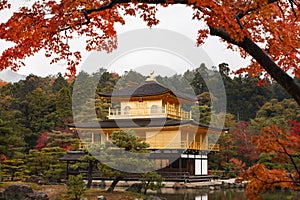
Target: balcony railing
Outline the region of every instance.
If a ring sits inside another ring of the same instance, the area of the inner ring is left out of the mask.
[[[200,150],[219,151],[220,149],[220,148],[219,144],[210,144],[208,145],[202,144],[199,142],[193,142],[188,144],[186,141],[183,141],[179,142],[174,142],[167,144],[163,142],[148,143],[150,144],[149,150],[150,149],[167,149],[165,148],[172,149],[185,149]],[[81,150],[86,149],[92,145],[94,143],[90,142],[80,142],[79,145],[79,149]]]
[[[82,150],[87,149],[94,143],[90,142],[79,142],[78,148],[80,149],[78,150]]]
[[[113,109],[109,108],[109,114],[108,118],[111,119],[116,119],[135,118],[155,118],[153,117],[159,118],[164,117],[168,117],[176,119],[191,119],[191,114],[190,112],[182,111],[181,109],[177,109],[170,107],[167,106],[163,107],[159,107],[153,108],[148,107],[142,108],[120,109]]]
[[[210,144],[209,146],[209,150],[212,151],[218,151],[216,152],[220,151],[220,145],[218,144]]]

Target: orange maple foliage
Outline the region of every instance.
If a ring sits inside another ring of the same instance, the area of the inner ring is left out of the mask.
[[[276,187],[293,189],[298,190],[300,189],[300,165],[299,161],[300,143],[300,134],[294,132],[297,130],[292,127],[290,129],[286,130],[275,125],[273,125],[263,129],[261,132],[261,136],[253,138],[253,142],[257,145],[256,150],[263,153],[271,153],[273,156],[272,161],[283,164],[281,167],[273,168],[268,167],[261,163],[256,164],[243,172],[243,178],[249,180],[246,191],[249,199],[262,199],[258,194],[264,193],[269,190],[272,190]],[[298,122],[293,126],[297,126]]]
[[[0,88],[1,88],[6,85],[8,84],[8,83],[0,79]]]
[[[246,37],[259,44],[264,50],[284,71],[291,70],[296,76],[300,78],[300,69],[298,64],[300,60],[299,53],[300,42],[299,16],[299,2],[287,0],[204,0],[105,0],[101,1],[95,0],[66,0],[60,1],[43,0],[34,2],[31,7],[23,7],[10,18],[6,23],[2,23],[0,27],[0,38],[15,43],[15,46],[7,49],[3,52],[0,61],[1,68],[8,68],[17,69],[23,65],[23,59],[36,53],[44,48],[46,56],[54,56],[52,63],[67,59],[70,72],[73,75],[81,59],[80,50],[71,51],[68,42],[75,34],[79,36],[83,35],[87,36],[86,45],[86,50],[105,50],[109,52],[116,48],[116,38],[117,34],[114,28],[115,23],[125,24],[124,16],[129,15],[142,18],[150,27],[160,22],[156,17],[157,5],[168,6],[175,4],[184,4],[190,6],[193,10],[193,20],[204,20],[209,27],[199,30],[198,44],[202,44],[209,33],[213,35],[217,35],[228,42],[228,47],[232,49],[232,44],[238,44],[244,58],[247,54],[241,43]],[[263,71],[263,67],[256,62],[257,58],[253,58],[251,66],[239,70],[238,73],[247,72],[252,75],[258,75]],[[0,9],[10,8],[6,0],[0,0]]]
[[[31,7],[23,7],[6,22],[0,25],[0,39],[13,42],[15,46],[4,50],[0,58],[0,69],[10,68],[16,70],[24,65],[23,60],[27,57],[31,56],[43,49],[47,57],[52,57],[51,64],[66,59],[70,75],[75,75],[76,67],[81,62],[81,49],[70,49],[68,41],[75,36],[86,36],[86,50],[104,50],[109,52],[117,47],[117,34],[114,27],[116,23],[125,24],[124,16],[129,15],[142,18],[149,27],[160,23],[156,16],[158,5],[162,7],[177,4],[185,4],[193,9],[193,19],[205,21],[208,28],[200,29],[197,41],[199,45],[203,43],[208,34],[218,36],[228,43],[228,48],[238,45],[242,58],[249,54],[253,57],[252,62],[248,67],[238,70],[238,73],[247,72],[251,75],[256,76],[260,75],[264,70],[290,93],[300,106],[300,88],[286,72],[290,70],[296,77],[300,77],[300,58],[299,54],[300,46],[300,29],[299,25],[300,3],[296,1],[286,0],[255,0],[251,1],[245,0],[105,0],[101,1],[95,0],[66,0],[61,1],[43,0],[34,2]],[[0,9],[10,8],[6,0],[0,0]]]

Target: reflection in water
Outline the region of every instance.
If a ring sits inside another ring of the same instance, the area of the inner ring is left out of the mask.
[[[244,190],[238,189],[240,190],[228,190],[218,190],[212,191],[200,189],[187,189],[175,190],[171,188],[163,188],[158,196],[164,197],[168,199],[169,200],[221,200],[219,199],[226,200],[236,200],[234,199],[242,200],[246,200],[246,196]]]
[[[244,189],[236,189],[216,190],[212,191],[208,190],[198,189],[189,189],[175,190],[171,188],[163,188],[161,192],[161,193],[157,195],[160,196],[167,198],[169,200],[247,200],[246,194]],[[299,200],[300,198],[300,192],[283,191],[279,190],[277,191],[272,191],[266,194],[262,195],[263,199],[266,200]]]
[[[195,196],[195,200],[208,200],[208,195],[206,194],[202,194],[204,195],[199,195]]]
[[[158,196],[167,198],[167,200],[247,200],[246,194],[244,189],[235,189],[217,190],[193,189],[184,189],[176,190],[172,188],[162,188],[156,195]],[[299,200],[300,198],[300,191],[296,192],[287,191],[283,190],[279,190],[275,191],[272,191],[266,194],[262,195],[263,199],[264,200]],[[124,190],[127,188],[121,187],[117,187],[116,190]],[[148,192],[151,193],[151,191]]]

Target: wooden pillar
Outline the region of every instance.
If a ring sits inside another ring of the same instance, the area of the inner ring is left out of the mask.
[[[186,132],[186,136],[187,140],[186,138],[187,143],[186,144],[186,148],[189,148],[189,135],[187,130]]]
[[[94,144],[94,132],[92,132],[92,144]]]
[[[202,133],[200,133],[200,142],[199,140],[200,144],[200,150],[203,150],[203,142]]]
[[[67,159],[66,170],[66,180],[68,180],[69,176],[69,161]]]
[[[208,142],[208,135],[206,131],[205,136],[205,143],[206,149],[209,149]]]
[[[179,158],[179,171],[182,172],[183,172],[182,167],[182,158]]]

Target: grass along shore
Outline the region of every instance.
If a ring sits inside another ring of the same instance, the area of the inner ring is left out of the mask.
[[[0,191],[4,191],[7,187],[14,184],[18,184],[27,185],[31,187],[34,191],[35,192],[43,192],[47,194],[50,200],[66,200],[68,199],[67,194],[67,189],[66,185],[41,185],[33,183],[27,182],[3,182]],[[97,188],[90,188],[92,189],[87,189],[82,197],[82,198],[86,198],[89,200],[96,200],[97,196],[101,196],[101,195],[105,196],[107,200],[132,200],[136,198],[140,198],[144,196],[140,194],[123,191],[115,191],[111,193],[106,192],[105,190],[101,190]]]

